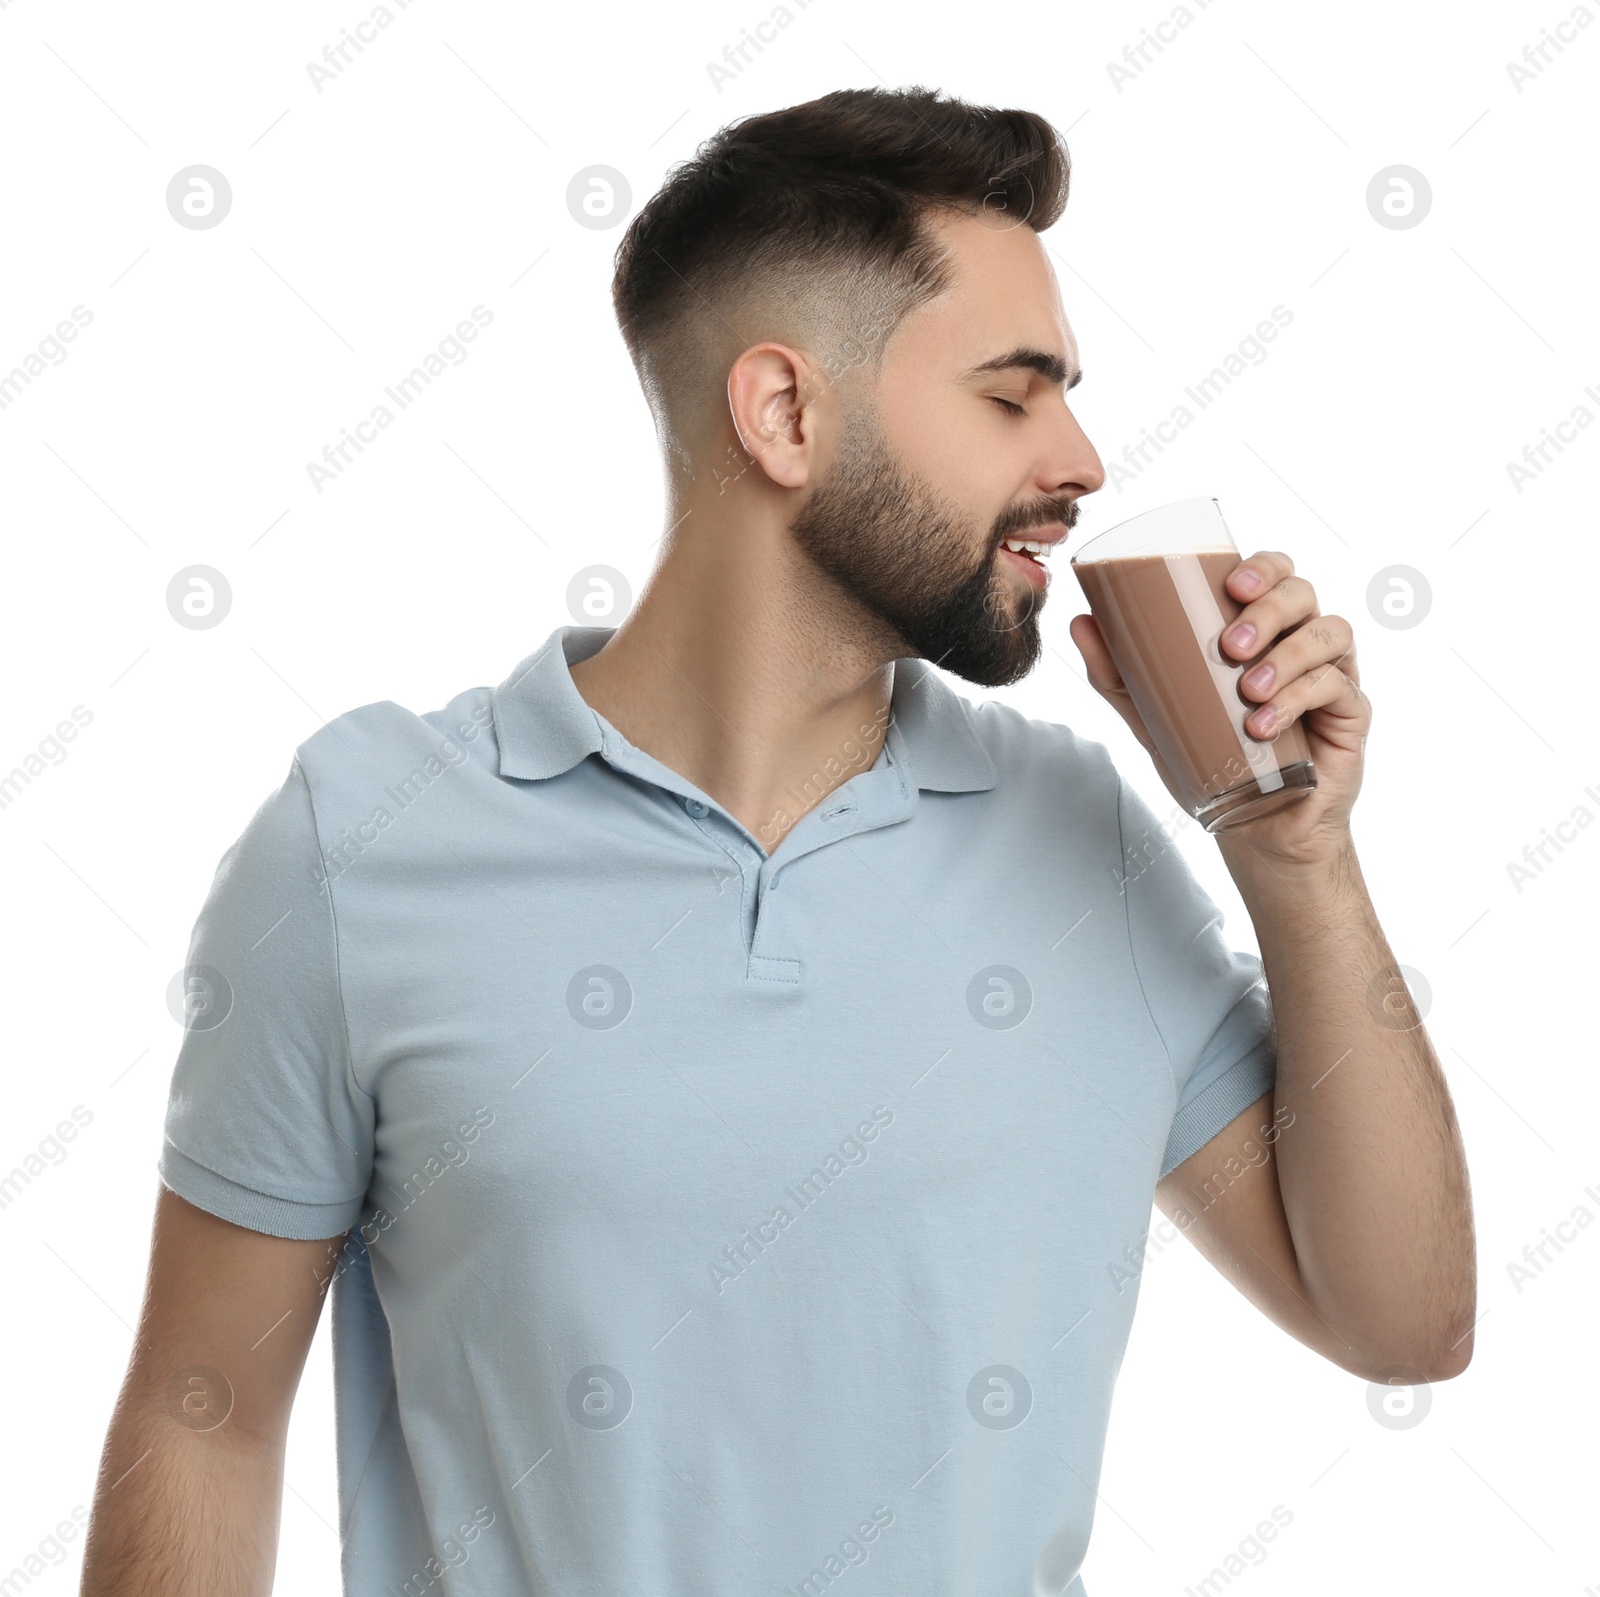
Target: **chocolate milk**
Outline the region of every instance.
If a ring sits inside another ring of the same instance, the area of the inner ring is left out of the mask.
[[[1258,741],[1246,732],[1242,722],[1262,702],[1244,697],[1238,681],[1277,641],[1269,638],[1255,657],[1237,662],[1221,651],[1220,636],[1245,607],[1224,589],[1225,578],[1242,560],[1234,548],[1174,554],[1124,557],[1073,564],[1074,571],[1136,707],[1189,812],[1213,831],[1241,824],[1298,799],[1316,785],[1308,746],[1299,720],[1271,741]]]

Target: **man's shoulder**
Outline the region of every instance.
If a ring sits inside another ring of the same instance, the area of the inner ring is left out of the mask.
[[[1028,847],[1014,856],[1027,864],[1031,892],[1058,893],[1066,882],[1075,893],[1094,883],[1102,887],[1116,879],[1121,852],[1120,778],[1107,747],[1064,721],[1032,714],[998,698],[973,701],[962,696],[962,713],[972,733],[994,764],[995,783],[985,797],[985,818],[1004,835],[1026,838]]]
[[[1063,782],[1076,789],[1116,789],[1117,773],[1106,745],[1081,734],[1068,723],[1031,715],[1000,699],[972,700],[958,694],[966,721],[994,761],[1002,784],[1049,783],[1059,791]]]
[[[295,747],[294,755],[318,810],[329,822],[352,807],[368,815],[384,793],[435,779],[464,766],[495,771],[497,751],[493,721],[493,687],[481,685],[462,690],[439,708],[417,712],[393,700],[374,701],[348,710],[328,721]]]

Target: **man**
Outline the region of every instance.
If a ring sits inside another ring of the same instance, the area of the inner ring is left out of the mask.
[[[1007,540],[1058,547],[1104,473],[1064,399],[1081,368],[1040,234],[1066,205],[1067,155],[1046,121],[915,92],[844,91],[721,132],[633,219],[618,255],[614,298],[669,464],[668,532],[646,591],[620,627],[560,627],[504,680],[420,717],[388,701],[348,712],[313,735],[222,862],[190,946],[191,1017],[173,1078],[145,1319],[102,1464],[84,1592],[222,1597],[269,1590],[287,1418],[324,1293],[332,1283],[346,1591],[744,1597],[756,1593],[1081,1594],[1111,1392],[1133,1315],[1152,1196],[1233,1283],[1290,1334],[1364,1380],[1452,1378],[1470,1358],[1475,1258],[1465,1165],[1446,1087],[1365,893],[1348,829],[1370,718],[1350,635],[1279,552],[1255,553],[1228,580],[1246,608],[1225,647],[1273,667],[1253,726],[1264,739],[1299,719],[1320,781],[1301,803],[1216,840],[1256,926],[1263,962],[1227,947],[1215,909],[1100,745],[999,703],[969,704],[932,667],[987,686],[1015,683],[1038,659],[1046,567]],[[1092,683],[1150,746],[1091,617],[1070,625]]]

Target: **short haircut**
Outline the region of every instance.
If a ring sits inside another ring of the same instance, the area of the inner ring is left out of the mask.
[[[1041,233],[1061,216],[1067,201],[1071,163],[1064,141],[1049,122],[1031,111],[975,106],[926,88],[839,90],[798,106],[740,119],[703,142],[692,159],[677,164],[628,226],[614,257],[613,303],[622,333],[660,430],[681,444],[722,413],[728,369],[741,351],[768,337],[792,344],[833,372],[859,365],[875,373],[887,337],[908,311],[949,287],[948,254],[924,224],[929,212],[990,213]]]

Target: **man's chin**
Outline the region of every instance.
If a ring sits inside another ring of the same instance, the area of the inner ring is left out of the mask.
[[[895,657],[921,658],[968,682],[985,687],[1006,687],[1028,676],[1043,653],[1038,618],[1046,595],[1042,592],[1017,593],[1015,583],[991,564],[987,569],[988,583],[976,572],[949,594],[936,613],[915,614],[885,601],[886,595],[860,596],[898,640]]]
[[[1012,685],[1026,678],[1037,665],[1042,654],[1042,641],[1035,623],[1031,618],[1020,626],[1007,632],[1007,645],[999,648],[947,646],[941,649],[921,651],[921,656],[963,680],[983,687],[998,688]]]
[[[976,685],[991,688],[1001,688],[1011,686],[1025,679],[1038,664],[1039,652],[1035,651],[1032,655],[991,670],[979,670],[971,673],[957,672],[963,679]]]

